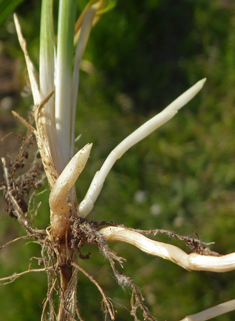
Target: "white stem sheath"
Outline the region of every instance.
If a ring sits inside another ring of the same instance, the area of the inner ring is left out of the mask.
[[[174,101],[169,105],[161,112],[152,118],[141,126],[126,138],[111,152],[105,161],[100,170],[96,174],[83,201],[80,204],[78,210],[78,215],[84,217],[88,215],[92,209],[95,202],[102,188],[104,182],[109,172],[116,161],[118,159],[130,148],[172,118],[178,111],[182,107],[190,101],[202,88],[206,80],[207,79],[202,79],[180,96]]]
[[[101,229],[100,232],[104,237],[108,241],[116,242],[117,241],[131,244],[138,248],[144,252],[151,255],[160,257],[171,261],[188,270],[204,271],[219,272],[225,272],[235,270],[235,253],[230,254],[221,256],[208,256],[202,255],[195,253],[188,254],[179,248],[173,245],[160,242],[152,240],[148,238],[137,232],[128,229],[123,227],[116,227],[110,226]]]
[[[68,210],[67,198],[70,190],[83,170],[86,164],[90,154],[92,144],[86,144],[82,149],[77,152],[64,169],[58,178],[51,191],[49,199],[50,208],[54,213],[59,212],[63,209],[64,210]]]
[[[215,317],[231,311],[235,310],[235,299],[215,306],[211,308],[205,310],[201,312],[191,315],[186,316],[184,319],[180,320],[181,321],[203,321],[208,320]]]

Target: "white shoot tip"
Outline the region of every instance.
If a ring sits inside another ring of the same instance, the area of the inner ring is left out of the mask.
[[[200,84],[202,89],[202,87],[203,87],[207,79],[208,78],[205,78],[201,79],[199,82],[198,80],[198,84]]]
[[[89,157],[92,146],[92,144],[87,144],[80,150],[76,153],[64,169],[58,178],[56,182],[51,191],[49,201],[51,210],[55,211],[53,212],[59,211],[59,208],[65,207],[67,197],[70,190],[83,170],[86,164]]]

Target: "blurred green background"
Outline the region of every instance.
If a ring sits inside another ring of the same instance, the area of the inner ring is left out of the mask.
[[[210,249],[225,254],[235,251],[234,233],[235,229],[235,132],[235,2],[231,0],[184,0],[180,1],[166,0],[125,1],[118,0],[115,8],[103,16],[92,32],[82,66],[76,123],[76,135],[83,134],[76,144],[77,149],[93,141],[93,149],[86,169],[79,179],[77,187],[79,201],[83,198],[94,174],[100,167],[108,154],[121,140],[201,78],[207,77],[206,85],[196,98],[180,111],[176,117],[125,154],[115,165],[106,182],[94,209],[89,218],[93,220],[109,220],[135,228],[150,229],[158,228],[168,229],[180,234],[194,236],[196,231],[202,241],[215,243]],[[141,289],[151,312],[158,320],[179,320],[185,316],[234,298],[235,286],[233,281],[234,271],[222,274],[202,272],[188,272],[170,262],[149,256],[126,244],[109,244],[117,253],[127,259],[122,272],[131,277]],[[7,17],[3,17],[0,32],[0,137],[11,131],[22,134],[26,131],[11,115],[12,108],[27,118],[32,102],[31,96],[27,92],[27,76],[23,55],[20,49],[14,28],[12,16],[7,13]],[[29,274],[8,285],[0,286],[0,320],[15,321],[40,320],[40,315],[47,288],[45,274]],[[124,291],[117,285],[108,263],[98,252],[96,248],[84,246],[83,254],[91,253],[91,260],[79,260],[79,264],[97,280],[114,303],[118,320],[132,320],[129,312],[130,290]],[[37,268],[36,260],[29,258],[40,255],[40,248],[37,244],[20,241],[0,251],[0,277],[28,269],[29,262]],[[40,0],[25,0],[16,8],[28,45],[29,53],[38,67]],[[81,274],[78,283],[78,298],[81,314],[85,320],[104,320],[101,308],[101,297],[96,288]],[[24,233],[18,223],[8,216],[1,201],[0,245]],[[36,196],[35,203],[42,202],[34,222],[43,229],[49,224],[47,192]],[[16,156],[21,139],[11,135],[0,146],[1,155],[12,154]],[[157,234],[156,239],[172,243],[186,250],[185,244]],[[235,320],[235,311],[214,319],[224,321]],[[84,8],[86,1],[78,0],[78,13]]]

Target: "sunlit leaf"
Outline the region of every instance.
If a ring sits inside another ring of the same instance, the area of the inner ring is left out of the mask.
[[[79,34],[81,26],[84,20],[84,18],[87,12],[91,7],[93,5],[97,3],[99,6],[96,13],[96,16],[99,16],[111,10],[115,7],[116,3],[116,0],[102,0],[98,1],[92,0],[88,2],[88,3],[79,17],[75,25],[75,32],[74,30],[75,38],[75,42],[77,41]],[[98,19],[96,18],[93,23],[94,24],[98,21],[99,17]]]

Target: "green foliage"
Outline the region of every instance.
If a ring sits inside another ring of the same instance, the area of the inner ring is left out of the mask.
[[[2,25],[5,20],[9,17],[9,15],[13,13],[17,6],[25,0],[11,0],[5,1],[7,0],[1,0],[0,3],[0,26]]]

